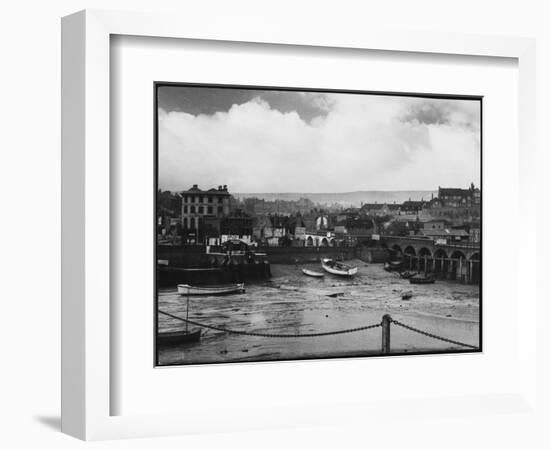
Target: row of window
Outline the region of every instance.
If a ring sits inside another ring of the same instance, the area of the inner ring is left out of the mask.
[[[212,203],[215,201],[215,197],[209,196],[204,197],[202,196],[183,196],[183,202],[186,203],[201,203],[205,202]],[[223,197],[217,197],[217,203],[222,203],[223,201]]]
[[[195,207],[197,206],[183,206],[183,213],[185,214],[189,213],[208,214],[213,214],[214,209],[215,208],[211,206],[205,207],[201,206]],[[221,214],[223,212],[223,208],[222,206],[218,206],[217,208],[217,212]]]

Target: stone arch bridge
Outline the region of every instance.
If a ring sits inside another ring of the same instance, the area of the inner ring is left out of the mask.
[[[469,283],[479,283],[481,275],[481,249],[479,245],[470,243],[442,243],[432,239],[410,236],[381,236],[380,241],[382,246],[391,250],[396,258],[402,260],[408,269],[431,274],[436,277],[448,279],[453,279]]]
[[[318,232],[307,232],[299,238],[305,241],[304,245],[307,247],[335,247],[339,245],[335,237],[329,233],[320,231]]]

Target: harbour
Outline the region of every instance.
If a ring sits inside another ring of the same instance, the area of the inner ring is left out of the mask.
[[[303,334],[348,329],[380,322],[385,313],[407,325],[474,346],[479,346],[479,286],[443,280],[427,285],[412,285],[397,273],[384,271],[384,264],[369,264],[357,259],[345,262],[358,268],[357,274],[349,279],[328,274],[321,278],[305,276],[301,269],[320,271],[320,262],[300,264],[271,264],[272,277],[266,281],[246,283],[246,292],[223,296],[189,296],[189,320],[220,328],[247,332],[271,334],[284,333]],[[158,364],[163,365],[200,364],[227,362],[264,361],[376,355],[381,352],[381,330],[377,328],[359,332],[308,338],[269,338],[204,329],[199,342],[158,346]],[[464,350],[459,346],[430,338],[393,325],[392,332],[391,354]],[[159,289],[158,308],[176,317],[186,318],[186,296],[178,294],[175,288]],[[158,314],[158,333],[179,331],[185,326],[184,321]],[[401,295],[404,291],[412,291],[412,297],[404,300]]]

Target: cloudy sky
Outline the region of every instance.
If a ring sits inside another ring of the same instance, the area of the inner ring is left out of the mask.
[[[475,100],[433,99],[415,97],[196,87],[184,86],[166,86],[158,88],[159,128],[159,188],[171,190],[182,190],[196,184],[205,189],[227,183],[231,192],[296,192],[319,193],[365,190],[435,190],[438,186],[466,188],[471,182],[480,185],[480,102]]]

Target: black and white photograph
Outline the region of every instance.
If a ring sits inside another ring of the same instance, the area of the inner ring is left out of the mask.
[[[302,88],[211,85],[155,82],[155,223],[156,313],[155,360],[157,366],[471,352],[481,351],[482,97],[435,94],[329,90]]]

